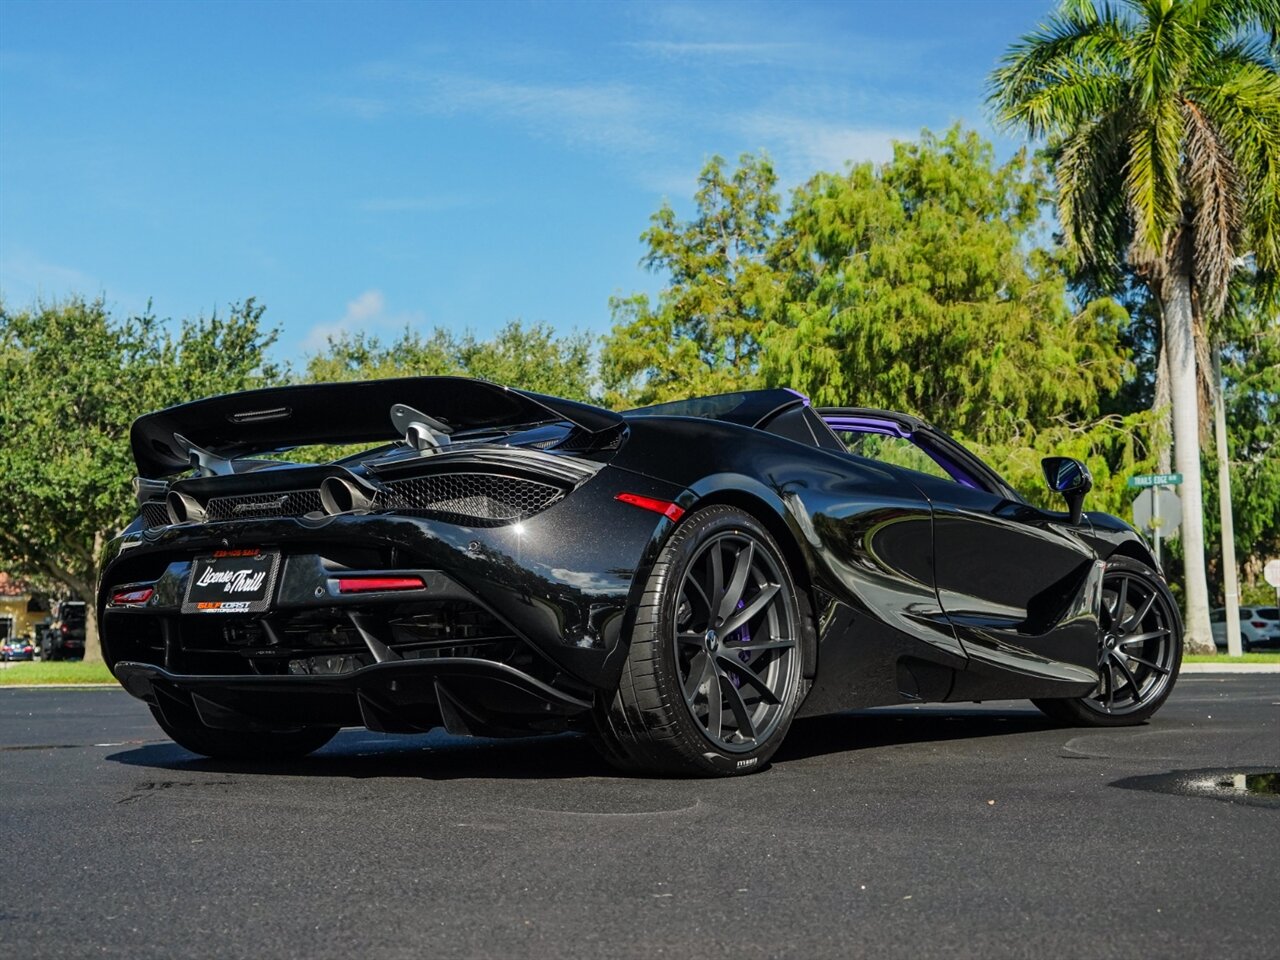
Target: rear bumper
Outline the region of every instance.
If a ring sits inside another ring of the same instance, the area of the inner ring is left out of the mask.
[[[361,726],[383,733],[418,733],[442,726],[453,734],[481,736],[516,736],[565,730],[590,710],[590,702],[560,691],[508,665],[480,659],[454,658],[377,663],[346,674],[301,676],[183,675],[146,663],[118,662],[112,670],[128,692],[157,708],[177,727],[199,723],[212,728],[248,731],[289,729],[307,726]]]
[[[671,521],[613,499],[619,489],[670,499],[680,492],[655,481],[607,468],[557,504],[518,524],[478,529],[422,517],[387,513],[229,521],[130,531],[113,543],[98,595],[105,660],[146,662],[192,674],[256,672],[191,665],[143,652],[131,639],[148,632],[147,620],[179,633],[194,615],[181,612],[193,558],[221,549],[257,548],[282,554],[281,578],[269,611],[253,617],[268,621],[326,609],[345,623],[347,613],[381,598],[344,598],[333,589],[332,579],[342,572],[418,572],[429,582],[421,599],[469,599],[503,624],[505,632],[526,642],[568,679],[564,686],[611,687],[625,652],[625,620],[636,573],[647,567]],[[114,591],[133,586],[153,588],[154,596],[141,606],[126,610],[110,602]]]

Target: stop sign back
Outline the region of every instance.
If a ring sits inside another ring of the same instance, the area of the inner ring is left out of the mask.
[[[1280,590],[1280,559],[1274,559],[1267,562],[1264,568],[1264,578],[1268,584]]]

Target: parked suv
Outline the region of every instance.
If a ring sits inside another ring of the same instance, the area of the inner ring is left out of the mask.
[[[52,621],[43,636],[41,647],[41,659],[46,660],[79,659],[84,657],[86,628],[86,606],[84,602],[74,601],[63,601],[57,604]]]
[[[1280,647],[1280,608],[1273,606],[1250,606],[1239,608],[1239,615],[1242,647],[1245,652],[1261,647]],[[1215,644],[1222,649],[1227,647],[1226,628],[1226,612],[1224,608],[1216,608],[1211,613],[1211,627]]]

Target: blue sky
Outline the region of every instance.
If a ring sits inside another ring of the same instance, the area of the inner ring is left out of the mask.
[[[708,157],[766,149],[787,188],[848,160],[885,159],[892,140],[961,120],[992,136],[983,104],[984,78],[1011,40],[1033,28],[1053,0],[979,0],[819,3],[89,3],[0,1],[0,295],[11,309],[74,292],[105,296],[117,313],[139,312],[150,299],[158,316],[194,316],[255,295],[281,330],[280,358],[298,358],[342,327],[392,334],[407,323],[487,333],[512,318],[604,333],[610,295],[660,286],[640,265],[639,235],[664,197],[687,212],[697,171]],[[996,138],[1002,154],[1017,144]]]

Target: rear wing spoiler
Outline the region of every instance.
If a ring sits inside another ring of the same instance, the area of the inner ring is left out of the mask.
[[[131,449],[141,478],[160,478],[190,469],[193,456],[211,455],[227,459],[310,444],[380,443],[404,438],[391,418],[391,407],[398,405],[422,412],[454,431],[566,421],[591,434],[606,431],[624,423],[619,415],[591,405],[508,388],[484,380],[442,376],[283,386],[217,396],[175,406],[136,419],[130,430]]]

